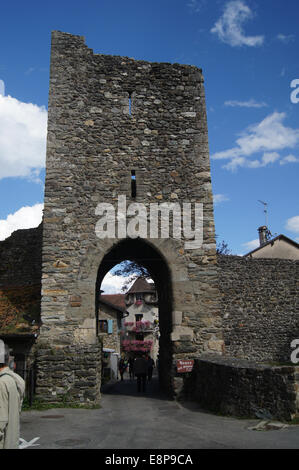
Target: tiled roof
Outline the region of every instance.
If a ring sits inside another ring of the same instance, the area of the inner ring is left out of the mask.
[[[154,292],[155,292],[155,287],[153,283],[151,283],[147,282],[144,278],[139,277],[134,283],[127,293],[127,294],[132,293]]]
[[[125,294],[102,294],[100,297],[100,302],[103,301],[103,302],[113,306],[122,311],[125,311],[126,309],[125,298]]]

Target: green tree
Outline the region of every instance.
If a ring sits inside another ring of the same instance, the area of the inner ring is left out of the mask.
[[[122,288],[122,292],[126,292],[133,281],[140,277],[146,280],[152,279],[148,271],[145,267],[135,262],[136,261],[126,260],[117,265],[113,270],[113,274],[117,276],[121,276],[127,278]]]

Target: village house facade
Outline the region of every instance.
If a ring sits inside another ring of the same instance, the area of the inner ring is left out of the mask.
[[[259,238],[259,246],[245,255],[245,257],[255,258],[274,259],[282,259],[299,260],[299,245],[297,242],[282,234],[272,237],[267,236],[268,230],[266,226],[262,226],[258,228]]]
[[[150,283],[141,277],[136,280],[127,293],[125,297],[125,302],[128,315],[123,321],[122,336],[122,350],[129,356],[134,357],[136,353],[141,352],[149,354],[156,361],[158,357],[159,345],[159,323],[158,298],[154,283]]]

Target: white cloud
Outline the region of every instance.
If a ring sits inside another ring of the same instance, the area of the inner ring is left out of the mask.
[[[0,178],[11,177],[19,177],[34,178],[45,165],[47,124],[47,112],[44,106],[40,107],[31,103],[24,103],[10,96],[2,96],[0,93]]]
[[[0,96],[4,96],[5,94],[5,86],[4,81],[0,79]]]
[[[37,227],[41,223],[42,219],[43,204],[39,203],[32,206],[26,206],[21,208],[13,214],[9,214],[6,219],[0,221],[0,240],[3,240],[7,238],[15,231],[21,229],[25,229]]]
[[[262,159],[260,163],[260,166],[265,166],[271,163],[273,163],[280,158],[280,156],[277,152],[273,152],[271,153],[264,153]]]
[[[246,45],[250,47],[261,46],[264,40],[264,36],[246,36],[242,27],[243,23],[255,16],[248,6],[242,0],[234,0],[228,2],[225,6],[223,14],[211,30],[211,33],[216,34],[221,41],[235,47]]]
[[[214,194],[213,197],[214,204],[216,205],[222,202],[229,201],[229,198],[223,194]]]
[[[223,167],[234,171],[239,166],[254,168],[262,167],[279,159],[279,156],[276,151],[296,147],[299,143],[299,129],[295,129],[287,127],[283,124],[286,114],[282,113],[274,112],[259,123],[250,126],[240,134],[240,136],[236,141],[236,146],[230,149],[213,154],[210,158],[217,159],[228,159],[231,161]],[[261,160],[251,160],[247,158],[262,152],[264,153]]]
[[[129,277],[125,277],[113,275],[112,273],[108,272],[104,278],[102,282],[101,288],[104,292],[102,293],[107,294],[115,294],[122,293],[122,288],[124,284],[128,281]]]
[[[226,106],[235,107],[239,107],[256,108],[260,108],[269,106],[264,102],[260,102],[262,103],[257,102],[253,99],[248,100],[250,101],[237,101],[233,100],[225,101],[224,105]]]
[[[280,165],[284,165],[288,163],[294,163],[299,162],[299,158],[295,157],[295,156],[291,154],[287,156],[286,156],[279,161]]]
[[[296,234],[299,234],[299,216],[296,216],[289,218],[286,223],[285,227],[287,230]]]
[[[254,240],[241,244],[246,248],[247,252],[251,251],[260,246],[259,239],[254,239]]]
[[[277,35],[277,39],[286,44],[295,40],[295,36],[294,34],[286,35],[280,33],[280,34]]]
[[[249,160],[243,157],[235,158],[234,158],[227,164],[223,166],[225,168],[234,171],[239,167],[245,167],[254,169],[255,168],[259,168],[267,166],[269,164],[273,163],[280,158],[279,154],[275,152],[271,152],[273,153],[264,153],[261,159],[262,160]]]
[[[233,171],[234,171],[239,167],[246,167],[246,164],[249,163],[244,157],[233,157],[230,162],[225,165],[223,165],[223,168]]]

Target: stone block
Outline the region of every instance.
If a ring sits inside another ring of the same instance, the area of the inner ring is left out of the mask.
[[[175,311],[177,310],[173,311],[173,318],[172,316],[173,325],[174,327],[179,326],[182,324],[182,311]]]
[[[188,340],[193,340],[194,333],[192,328],[191,328],[184,326],[174,326],[174,328],[171,335],[171,340],[174,341],[180,341],[182,337],[187,337],[190,339]]]
[[[70,295],[70,299],[69,303],[71,307],[80,307],[82,303],[82,297],[79,295],[72,295],[71,297]]]

